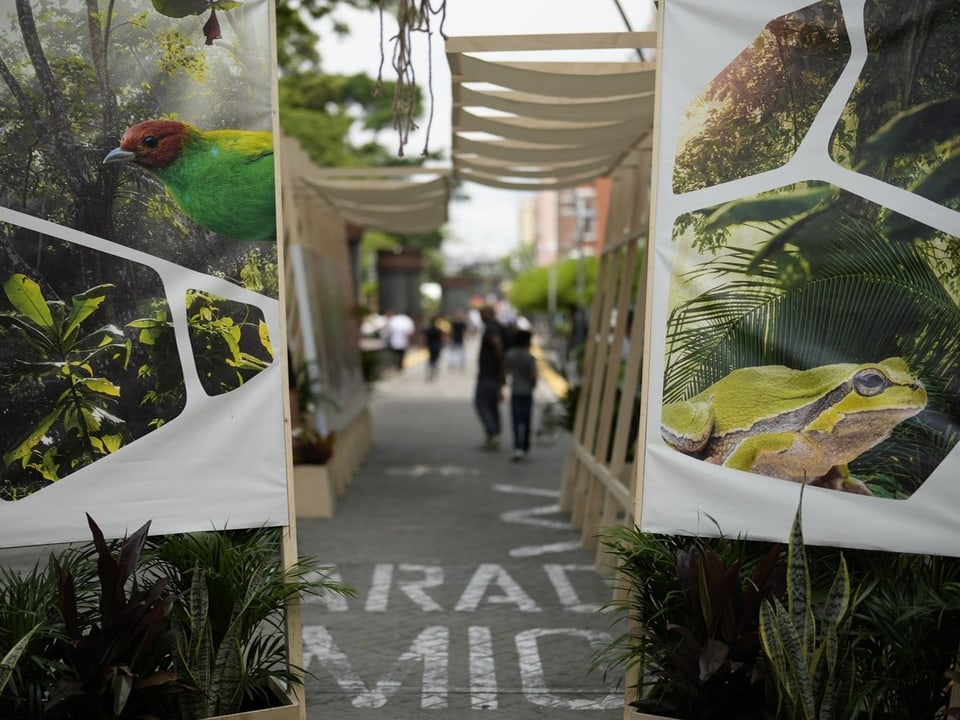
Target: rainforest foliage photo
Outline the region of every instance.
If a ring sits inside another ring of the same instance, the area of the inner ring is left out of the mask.
[[[851,59],[851,46],[840,2],[827,0],[775,19],[688,104],[673,174],[673,192],[683,194],[747,179],[788,166],[799,156],[813,152],[836,166],[837,183],[810,176],[746,193],[730,201],[679,214],[672,225],[677,263],[670,292],[663,403],[686,401],[738,368],[777,365],[802,370],[838,363],[878,363],[890,357],[901,357],[927,392],[925,409],[896,427],[891,437],[862,454],[849,468],[875,496],[908,498],[943,460],[960,438],[960,130],[957,120],[960,104],[960,4],[951,0],[866,0],[864,14],[868,55],[842,108],[823,133],[823,104]],[[871,197],[877,181],[897,200],[896,210]]]
[[[0,5],[0,198],[3,207],[108,241],[76,243],[11,222],[0,224],[3,251],[0,255],[0,500],[19,500],[124,447],[175,419],[188,403],[185,373],[194,371],[204,392],[212,397],[239,388],[274,362],[273,343],[261,309],[197,286],[174,295],[148,261],[153,257],[275,299],[278,295],[271,120],[272,44],[266,31],[267,2],[127,2],[3,0]],[[124,146],[127,130],[148,119],[190,122],[223,165],[233,147],[256,145],[259,187],[263,187],[265,229],[246,237],[230,237],[205,219],[237,216],[249,202],[235,195],[245,183],[232,188],[218,167],[151,166],[140,153],[155,148],[159,135],[144,138],[136,153]],[[176,332],[174,319],[186,312],[185,334]],[[191,196],[211,206],[198,210]]]

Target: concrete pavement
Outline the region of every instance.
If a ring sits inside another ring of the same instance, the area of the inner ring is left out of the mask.
[[[529,460],[512,463],[507,410],[504,406],[504,445],[495,452],[480,450],[483,434],[472,407],[474,369],[471,362],[462,374],[442,368],[437,380],[426,381],[425,365],[415,364],[377,384],[372,401],[375,445],[330,520],[298,520],[299,550],[335,567],[338,578],[359,591],[359,598],[304,605],[303,620],[306,661],[314,676],[306,684],[310,718],[422,718],[449,720],[478,715],[492,720],[552,717],[612,719],[622,717],[623,691],[605,684],[600,673],[588,674],[593,650],[623,630],[597,610],[613,593],[593,569],[593,553],[582,549],[558,503],[561,473],[569,447],[566,433],[549,446],[533,445]],[[536,397],[538,406],[555,399],[544,382]]]

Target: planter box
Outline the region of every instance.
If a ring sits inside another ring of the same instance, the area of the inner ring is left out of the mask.
[[[625,707],[624,720],[676,720],[669,716],[656,715],[640,711],[631,706]]]
[[[298,465],[293,465],[294,475],[295,509],[297,518],[332,518],[335,512],[336,502],[336,496],[327,466],[323,465]]]
[[[300,720],[300,710],[298,702],[290,705],[274,708],[252,711],[214,717],[208,720]]]
[[[285,703],[281,706],[271,708],[211,717],[207,720],[301,720],[301,709],[299,701],[291,694],[286,693],[280,688],[272,684],[270,685],[276,694],[278,701]]]

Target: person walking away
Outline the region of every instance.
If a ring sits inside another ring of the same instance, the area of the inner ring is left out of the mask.
[[[501,423],[499,403],[503,400],[503,388],[505,384],[505,358],[503,328],[497,320],[492,306],[484,306],[480,311],[480,316],[484,326],[478,358],[478,370],[474,401],[475,408],[482,424],[486,436],[484,449],[494,450],[499,447],[501,440]]]
[[[506,351],[505,360],[506,372],[510,379],[510,402],[514,448],[512,459],[515,463],[526,458],[530,449],[533,406],[533,397],[538,377],[536,359],[530,350],[532,335],[529,330],[516,330],[514,338],[514,345]]]
[[[433,380],[437,374],[439,359],[442,351],[444,339],[444,333],[438,323],[439,318],[433,315],[424,331],[425,342],[428,352],[427,380]]]
[[[388,310],[386,314],[387,318],[384,328],[387,345],[393,355],[394,365],[398,371],[402,371],[405,354],[410,344],[410,339],[416,329],[412,319],[406,314]]]
[[[458,309],[454,314],[453,318],[450,324],[450,335],[447,350],[448,367],[451,369],[465,370],[466,366],[465,339],[467,328],[467,322],[462,311]]]

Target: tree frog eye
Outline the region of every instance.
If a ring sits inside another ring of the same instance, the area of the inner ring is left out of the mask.
[[[874,368],[869,368],[856,373],[853,378],[853,382],[854,388],[858,394],[865,397],[869,397],[878,395],[888,386],[889,382],[885,374],[879,370]]]
[[[159,143],[159,139],[155,136],[147,136],[142,140],[142,144],[148,148],[152,149],[157,147]]]

